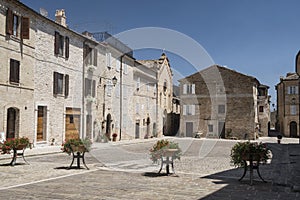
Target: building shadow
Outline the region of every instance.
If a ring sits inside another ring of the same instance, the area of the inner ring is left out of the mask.
[[[295,148],[300,149],[299,147],[294,144],[284,144],[266,143],[272,153],[272,158],[269,164],[260,165],[259,169],[262,176],[267,182],[266,183],[261,180],[255,169],[253,175],[253,185],[250,185],[250,174],[248,170],[242,181],[239,180],[243,173],[244,168],[239,168],[228,170],[202,177],[204,179],[211,179],[212,184],[216,184],[216,188],[220,188],[220,189],[200,199],[299,199],[300,192],[295,192],[291,189],[295,182],[295,178],[300,175],[299,167],[300,159],[300,151],[295,150]],[[299,156],[295,156],[296,153]],[[291,158],[293,159],[291,163]]]

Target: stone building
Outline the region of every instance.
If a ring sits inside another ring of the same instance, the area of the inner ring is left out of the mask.
[[[286,137],[299,137],[299,80],[300,64],[300,60],[299,56],[300,54],[300,50],[296,57],[296,73],[287,73],[286,77],[281,77],[280,82],[276,85],[277,97],[277,115],[276,130],[282,134]]]
[[[35,86],[34,95],[35,109],[34,113],[35,119],[35,137],[38,144],[48,143],[53,140],[60,143],[68,139],[82,137],[84,136],[82,131],[83,107],[82,103],[83,93],[83,44],[86,39],[81,35],[67,28],[66,22],[66,18],[64,10],[57,10],[55,22],[34,12],[34,21],[33,26],[36,32],[35,59]]]
[[[182,110],[180,120],[180,135],[194,138],[197,133],[204,137],[225,138],[254,139],[259,134],[267,136],[268,132],[269,114],[269,104],[268,87],[261,85],[257,79],[253,77],[245,75],[230,69],[216,65],[214,65],[180,80],[180,101]]]
[[[57,10],[55,14],[55,22],[28,7],[19,1],[0,0],[0,54],[2,72],[0,76],[0,132],[4,132],[7,138],[26,136],[36,145],[41,145],[53,143],[61,145],[66,139],[88,137],[94,141],[98,141],[104,138],[111,138],[115,132],[119,139],[147,138],[154,136],[160,136],[169,134],[171,118],[169,116],[176,107],[172,103],[173,98],[172,83],[172,74],[167,56],[163,54],[159,59],[148,61],[135,61],[132,50],[121,42],[107,33],[100,33],[92,34],[88,32],[80,34],[68,28],[64,10]]]
[[[156,106],[157,104],[156,112],[156,116],[157,122],[153,128],[154,135],[159,137],[163,135],[176,135],[169,131],[173,130],[171,128],[172,115],[173,107],[173,76],[169,60],[165,53],[162,53],[161,57],[156,60],[139,60],[139,62],[148,67],[152,69],[156,72],[156,82],[157,80],[156,89],[156,100],[157,98]]]
[[[0,132],[4,132],[4,136],[7,138],[12,138],[25,136],[30,138],[30,140],[34,140],[34,122],[32,114],[34,110],[34,103],[33,99],[34,95],[35,67],[34,68],[35,58],[34,60],[36,41],[35,34],[35,30],[32,26],[34,18],[31,12],[25,7],[20,5],[20,3],[16,1],[8,1],[0,0],[0,67],[1,71],[0,76]]]

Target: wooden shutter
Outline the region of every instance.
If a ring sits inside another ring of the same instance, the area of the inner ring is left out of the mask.
[[[24,39],[29,39],[30,29],[30,19],[27,17],[22,17],[21,22],[21,38]]]
[[[183,84],[183,94],[187,94],[187,84]]]
[[[8,9],[7,11],[6,20],[6,33],[10,35],[14,34],[13,33],[13,14],[12,10]]]
[[[92,97],[95,97],[96,87],[96,82],[94,79],[92,82]]]
[[[14,60],[11,59],[10,62],[10,80],[8,81],[13,82],[14,82],[15,78],[14,67]]]
[[[96,66],[97,66],[97,56],[98,52],[96,48],[94,50],[94,58],[93,65]]]
[[[20,82],[19,78],[20,80],[20,62],[15,60],[14,64],[15,74],[15,82],[18,83]]]
[[[65,46],[66,44],[65,49],[65,58],[67,58],[68,60],[69,56],[69,37],[66,36],[65,39]]]
[[[54,48],[54,52],[56,55],[59,54],[59,48],[60,44],[59,46],[60,40],[60,34],[59,33],[55,31],[55,35]]]
[[[53,94],[57,95],[56,94],[58,93],[58,73],[56,72],[54,72],[53,85]]]
[[[192,94],[195,94],[195,84],[192,84]]]
[[[186,109],[187,105],[183,105],[183,115],[186,115],[187,113],[187,107]]]
[[[65,75],[65,96],[66,98],[69,94],[69,75]]]

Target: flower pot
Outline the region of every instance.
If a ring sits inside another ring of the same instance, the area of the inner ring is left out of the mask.
[[[73,152],[85,152],[86,150],[85,146],[84,145],[74,146],[76,145],[71,145],[71,148]]]
[[[27,147],[27,144],[20,144],[14,149],[18,150],[22,150]]]

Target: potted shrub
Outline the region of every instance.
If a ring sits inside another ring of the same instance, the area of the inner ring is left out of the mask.
[[[277,141],[279,145],[281,143],[282,135],[277,135]]]
[[[117,133],[113,133],[112,135],[114,143],[117,139],[118,134]]]
[[[28,147],[30,143],[28,138],[26,137],[23,137],[19,138],[13,138],[11,139],[9,138],[3,143],[1,149],[2,147],[2,152],[5,153],[10,153],[11,150],[21,150]]]
[[[239,142],[233,146],[232,150],[231,151],[231,162],[234,166],[241,167],[245,167],[245,161],[251,160],[261,162],[265,164],[270,157],[270,151],[265,144],[254,142],[246,141],[248,142]]]
[[[89,152],[92,144],[90,139],[86,138],[84,139],[70,139],[68,140],[64,143],[61,145],[63,146],[62,151],[68,153],[70,155],[72,151],[75,152]]]
[[[160,160],[162,156],[166,156],[168,154],[172,154],[173,159],[177,159],[180,160],[181,152],[182,152],[179,146],[179,144],[172,141],[164,140],[158,140],[153,146],[150,150],[150,159],[155,163],[159,158]]]

